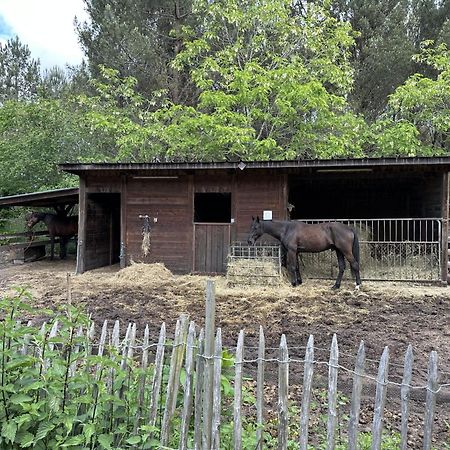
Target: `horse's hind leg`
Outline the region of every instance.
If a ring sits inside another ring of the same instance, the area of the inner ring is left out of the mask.
[[[359,263],[355,260],[353,260],[353,263],[350,263],[351,270],[352,274],[355,279],[356,289],[359,289],[361,282],[360,274]]]
[[[336,249],[336,253],[338,261],[339,270],[337,278],[335,283],[332,289],[336,289],[340,288],[343,275],[346,267],[344,255],[343,254],[340,250]]]
[[[355,258],[352,253],[347,253],[346,255],[345,253],[345,258],[349,261],[351,272],[355,280],[356,290],[357,288],[358,290],[361,285],[360,271],[360,267],[358,262]]]
[[[297,253],[290,250],[287,255],[287,267],[289,274],[290,272],[292,286],[297,286],[301,284],[302,282],[299,271],[298,260]]]

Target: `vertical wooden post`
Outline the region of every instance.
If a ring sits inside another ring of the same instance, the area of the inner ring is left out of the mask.
[[[361,341],[357,354],[353,380],[353,387],[352,394],[350,415],[348,433],[348,450],[357,450],[358,433],[362,386],[362,378],[365,372],[364,368],[365,364],[365,349],[364,342]]]
[[[195,380],[195,385],[194,416],[194,450],[202,450],[202,408],[203,394],[204,362],[203,353],[204,355],[204,329],[201,329],[199,334],[198,343],[198,348],[196,357]]]
[[[203,410],[203,449],[211,449],[212,433],[212,424],[213,394],[213,375],[214,367],[213,362],[215,334],[215,283],[211,280],[207,280],[206,291],[206,306],[205,329],[204,354],[205,361],[204,366],[204,387]]]
[[[448,283],[448,270],[449,254],[448,250],[449,232],[449,226],[448,222],[449,218],[449,188],[448,181],[449,183],[448,172],[443,173],[442,190],[442,205],[441,203],[442,219],[441,254],[441,278],[444,283]]]
[[[127,179],[126,175],[122,175],[121,180],[121,196],[120,219],[120,252],[119,256],[120,262],[120,268],[125,268],[127,264]]]
[[[218,328],[217,331],[215,344],[214,361],[213,403],[212,426],[212,448],[215,450],[220,450],[220,432],[221,410],[221,382],[222,360],[222,345],[221,328]]]
[[[262,326],[260,326],[259,341],[258,358],[257,381],[256,405],[257,411],[257,427],[256,436],[257,444],[255,450],[263,450],[263,428],[264,394],[264,390],[265,352],[265,339],[264,332]]]
[[[161,388],[162,378],[164,359],[165,348],[166,334],[166,329],[165,324],[163,321],[160,331],[154,365],[155,366],[154,371],[152,382],[151,394],[151,398],[149,412],[149,426],[151,427],[155,426],[157,417],[158,405]]]
[[[431,446],[434,416],[436,399],[436,395],[438,375],[438,359],[436,351],[432,351],[429,358],[427,391],[426,400],[426,408],[424,422],[424,435],[423,450],[430,450]]]
[[[289,375],[289,360],[287,344],[285,335],[282,333],[279,350],[278,391],[278,450],[287,450],[288,440],[288,397]]]
[[[329,374],[328,397],[328,412],[327,435],[327,450],[334,450],[335,446],[335,437],[337,421],[337,395],[338,363],[339,353],[336,333],[333,336],[329,362]]]
[[[374,409],[374,413],[372,431],[372,450],[381,450],[383,420],[387,390],[389,355],[389,350],[386,346],[381,357],[378,371],[376,392]]]
[[[194,357],[195,331],[195,326],[194,322],[191,322],[189,328],[186,347],[185,372],[184,393],[183,412],[182,410],[181,421],[180,444],[179,446],[180,450],[186,450],[188,442],[188,435],[190,420],[192,412],[192,403],[193,391],[192,387],[193,381]]]
[[[409,411],[410,385],[412,377],[413,354],[411,345],[409,345],[406,352],[405,357],[404,370],[402,382],[401,393],[401,450],[407,450],[408,446],[408,425]]]
[[[84,176],[80,176],[79,187],[79,206],[78,229],[77,258],[76,269],[76,273],[79,274],[83,273],[85,271],[86,263],[85,256],[86,250],[85,246],[86,238],[87,214],[87,201],[86,184],[86,180]]]
[[[302,405],[301,406],[300,429],[300,444],[299,448],[302,450],[307,450],[308,442],[309,416],[313,372],[314,356],[314,339],[312,335],[310,335],[307,345],[304,363],[303,393]]]
[[[244,339],[244,332],[242,329],[239,334],[237,346],[236,350],[235,365],[234,399],[234,430],[233,432],[234,450],[242,450],[242,385],[243,363]]]
[[[180,382],[180,377],[187,338],[189,321],[187,315],[182,315],[177,323],[177,324],[170,364],[166,395],[166,399],[161,430],[161,435],[160,442],[162,447],[167,446],[169,441],[172,422],[176,407],[177,398]]]

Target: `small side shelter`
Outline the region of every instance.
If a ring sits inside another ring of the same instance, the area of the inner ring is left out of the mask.
[[[180,273],[225,273],[227,265],[227,257],[233,245],[246,241],[252,216],[258,215],[267,220],[299,220],[311,222],[337,220],[350,224],[359,231],[362,257],[362,274],[364,279],[448,281],[448,222],[449,208],[448,173],[450,169],[450,157],[420,157],[416,158],[385,158],[201,163],[124,163],[62,164],[61,169],[80,177],[79,204],[79,237],[77,273],[118,262],[123,268],[133,262],[162,262],[172,271]],[[324,261],[318,261],[319,271],[310,276],[334,277],[331,262],[324,271]]]
[[[50,243],[46,231],[39,231],[31,233],[29,230],[21,232],[8,230],[0,235],[0,262],[14,261],[18,263],[39,258],[45,256],[45,247]],[[5,208],[17,207],[30,208],[44,208],[51,212],[64,212],[69,210],[79,203],[79,188],[64,188],[59,189],[0,197],[0,209]]]

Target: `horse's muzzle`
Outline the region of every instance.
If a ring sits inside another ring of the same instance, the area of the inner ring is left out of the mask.
[[[249,238],[247,242],[248,242],[248,244],[253,246],[254,244],[255,246],[255,240],[250,238]]]

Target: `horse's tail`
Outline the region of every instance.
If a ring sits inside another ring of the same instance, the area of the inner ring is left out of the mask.
[[[359,239],[357,234],[355,230],[353,230],[354,237],[353,241],[352,250],[353,255],[357,263],[359,264],[360,260],[360,252]]]

